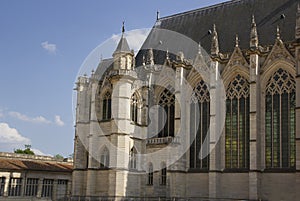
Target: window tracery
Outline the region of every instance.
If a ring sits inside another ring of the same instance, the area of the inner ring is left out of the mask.
[[[153,167],[152,163],[149,163],[148,168],[148,179],[147,184],[149,185],[153,185]]]
[[[138,98],[136,93],[134,93],[131,98],[131,119],[134,123],[138,123]]]
[[[129,159],[130,163],[130,169],[137,169],[137,150],[133,147],[130,151],[130,161]]]
[[[165,125],[160,125],[160,129],[161,128],[163,129],[159,132],[158,137],[166,137],[170,136],[174,137],[175,109],[175,95],[170,91],[167,89],[166,89],[160,94],[159,105],[164,109],[165,113],[165,114],[160,113],[159,116],[159,123]]]
[[[191,142],[190,151],[190,168],[207,169],[209,168],[209,155],[205,156],[209,151],[209,146],[203,146],[208,148],[206,150],[202,150],[201,148],[203,145],[204,141],[207,136],[208,131],[210,122],[210,96],[209,91],[207,86],[202,79],[195,88],[194,88],[190,103],[190,138]]]
[[[265,133],[266,131],[265,140],[265,148],[266,168],[291,168],[295,167],[295,151],[296,153],[295,146],[295,105],[295,81],[292,75],[285,70],[279,68],[268,81],[266,86],[265,109]]]
[[[231,81],[227,89],[226,94],[226,105],[225,140],[225,167],[230,169],[243,168],[249,169],[249,136],[250,132],[249,125],[249,114],[250,108],[249,91],[250,93],[249,82],[245,78],[238,74],[233,81]]]
[[[103,120],[107,120],[111,119],[111,93],[107,91],[104,95],[102,101],[102,118]]]
[[[109,150],[105,147],[102,151],[100,157],[100,168],[108,168],[109,166]]]

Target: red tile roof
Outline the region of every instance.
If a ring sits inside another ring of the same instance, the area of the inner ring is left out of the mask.
[[[0,170],[25,170],[44,171],[63,172],[72,172],[73,166],[69,163],[59,162],[53,161],[55,162],[50,161],[34,160],[11,159],[8,158],[0,158]]]

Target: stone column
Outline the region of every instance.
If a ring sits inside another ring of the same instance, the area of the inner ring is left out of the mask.
[[[88,140],[87,136],[89,133],[89,115],[90,109],[89,102],[90,104],[89,85],[89,81],[86,75],[78,78],[77,86],[75,90],[77,91],[76,120],[75,132],[74,147],[74,169],[72,175],[73,186],[72,187],[72,195],[81,196],[85,195],[86,191],[85,192],[86,176],[86,171],[82,171],[87,169],[87,158]]]
[[[257,200],[259,197],[259,188],[260,190],[259,181],[259,175],[258,171],[260,168],[260,163],[261,159],[260,154],[261,154],[260,143],[260,136],[261,138],[260,131],[260,103],[261,105],[259,86],[260,86],[259,79],[260,81],[259,74],[259,57],[256,52],[252,52],[250,56],[250,135],[249,148],[250,152],[249,155],[250,159],[249,176],[249,199]]]
[[[120,70],[115,72],[118,74],[112,77],[113,90],[112,95],[112,117],[114,121],[114,125],[112,129],[112,134],[110,137],[111,146],[109,151],[110,151],[110,164],[109,178],[110,192],[110,196],[126,196],[128,174],[129,156],[131,135],[134,131],[134,126],[131,122],[130,113],[130,102],[133,79],[135,79],[135,75],[133,71],[124,71]]]
[[[218,196],[218,189],[220,169],[220,163],[222,155],[219,148],[220,144],[218,136],[221,135],[220,130],[221,129],[218,129],[219,124],[220,124],[218,115],[220,114],[220,109],[218,105],[220,89],[218,85],[219,75],[219,62],[217,61],[211,61],[210,86],[210,130],[209,134],[210,136],[209,147],[210,153],[209,158],[210,156],[209,173],[209,197],[212,198],[217,198]]]
[[[97,146],[97,142],[99,133],[97,133],[97,131],[99,127],[99,125],[96,113],[96,98],[100,98],[97,95],[97,91],[98,83],[96,79],[94,79],[94,74],[92,74],[90,80],[91,97],[90,106],[90,116],[89,133],[88,138],[89,142],[88,149],[89,157],[89,161],[87,173],[87,182],[86,195],[89,196],[98,196],[94,193],[96,193],[96,188],[97,188],[96,184],[97,172],[94,170],[100,166],[100,152],[101,147]]]

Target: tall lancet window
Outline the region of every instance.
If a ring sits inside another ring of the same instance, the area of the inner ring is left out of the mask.
[[[130,169],[137,169],[137,151],[134,146],[130,151],[130,156],[129,154],[130,160],[129,159],[130,164],[129,165]]]
[[[109,156],[109,150],[105,147],[102,151],[100,155],[100,168],[108,168],[109,166],[109,159],[110,161]]]
[[[149,185],[153,185],[153,164],[151,163],[149,163],[148,168],[148,175],[147,184]]]
[[[136,123],[138,123],[138,98],[136,93],[134,93],[131,98],[131,120]]]
[[[110,92],[106,92],[103,97],[102,102],[102,119],[105,120],[111,119],[111,94]]]
[[[249,102],[249,82],[245,78],[238,74],[233,81],[228,86],[226,94],[227,98],[226,103],[226,119],[225,126],[226,124],[225,135],[225,164],[226,168],[237,169],[235,168],[244,169],[249,169],[249,135],[250,131],[249,126],[249,109],[250,111]]]
[[[174,136],[174,131],[175,111],[175,95],[171,93],[168,89],[165,89],[160,95],[159,104],[164,110],[164,114],[163,112],[159,112],[159,128],[161,128],[161,130],[158,135],[158,137],[163,137]]]
[[[296,163],[295,158],[295,115],[295,81],[292,75],[286,71],[281,68],[279,68],[268,81],[266,87],[265,108],[265,150],[266,168],[294,168]]]
[[[207,142],[208,144],[204,144],[208,132],[210,121],[210,96],[209,91],[207,86],[202,79],[194,89],[190,103],[190,140],[191,144],[190,151],[190,168],[193,169],[197,168],[198,169],[208,169],[209,167],[209,138]]]

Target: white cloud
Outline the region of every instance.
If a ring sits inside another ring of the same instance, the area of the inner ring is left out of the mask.
[[[34,148],[31,148],[32,152],[33,151],[35,155],[47,156],[51,156],[53,155],[43,153],[43,152],[38,149]]]
[[[0,123],[0,145],[1,151],[12,151],[13,149],[22,148],[23,148],[25,144],[29,144],[31,143],[30,139],[27,138],[22,136],[18,131],[17,129],[13,128],[12,128],[6,123]]]
[[[139,50],[144,42],[150,31],[150,29],[139,29],[128,32],[130,33],[127,34],[129,35],[125,35],[128,41],[129,45],[131,49],[135,50],[135,52]]]
[[[10,116],[18,119],[24,121],[34,123],[40,123],[49,124],[52,122],[46,119],[46,118],[42,116],[34,117],[35,118],[29,117],[27,116],[18,112],[9,112],[9,114]]]
[[[136,29],[138,30],[134,30],[127,32],[125,32],[125,36],[129,44],[130,49],[132,49],[136,52],[139,50],[144,42],[150,31],[150,29]],[[119,35],[113,34],[111,38],[112,38],[116,45],[117,45],[120,40],[121,36]]]
[[[52,44],[47,41],[45,41],[41,43],[42,48],[44,49],[50,53],[51,53],[55,54],[57,49],[56,44]]]
[[[55,124],[59,126],[64,126],[65,123],[62,121],[60,116],[58,115],[56,115],[55,118]]]

